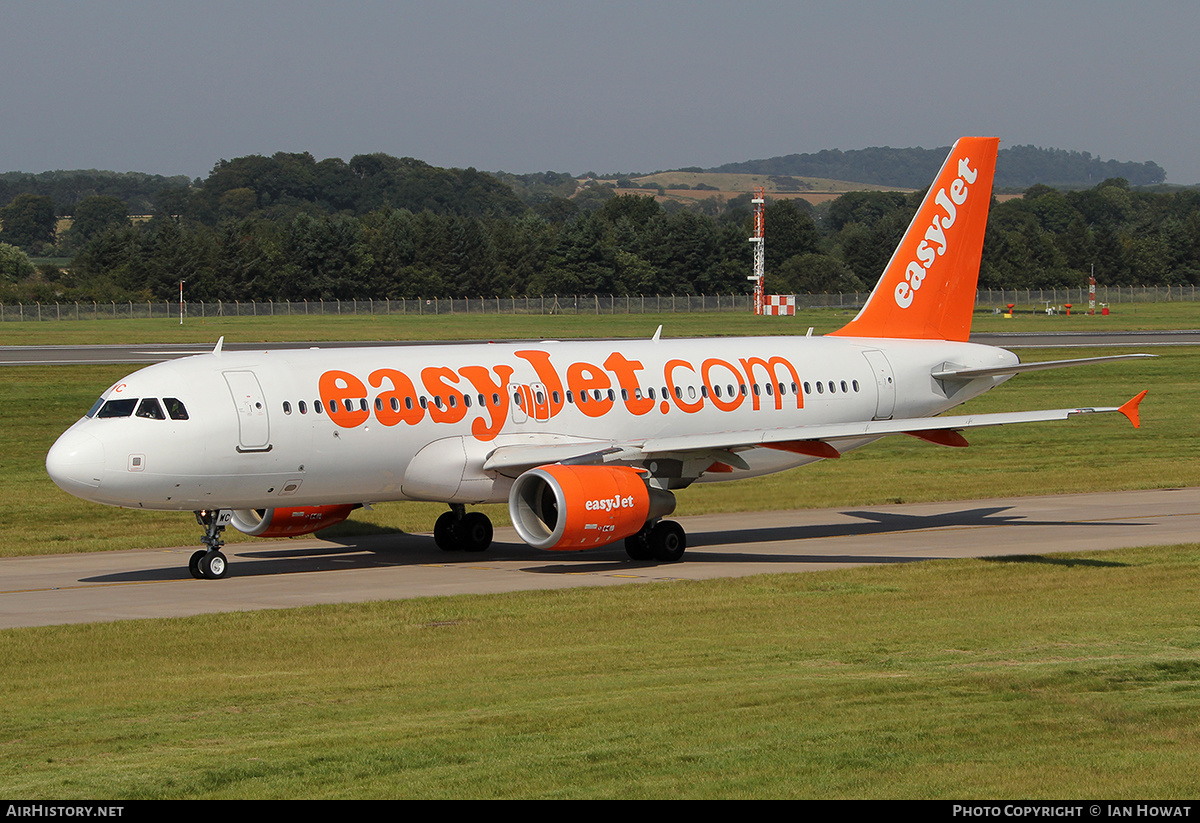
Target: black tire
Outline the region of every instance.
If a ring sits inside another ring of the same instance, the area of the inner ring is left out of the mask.
[[[485,551],[491,544],[493,537],[493,527],[488,517],[481,512],[470,512],[454,525],[455,537],[461,549],[470,552],[478,552]]]
[[[460,548],[456,540],[456,522],[453,512],[445,512],[436,520],[434,528],[434,537],[435,543],[442,551],[454,551]]]
[[[625,549],[628,556],[631,560],[638,561],[646,561],[654,558],[654,554],[649,544],[648,540],[649,528],[643,526],[643,529],[633,535],[625,538]]]
[[[205,579],[221,579],[228,575],[228,563],[226,557],[219,551],[212,552],[205,552],[198,562],[198,569]]]
[[[648,538],[648,543],[655,559],[661,562],[678,562],[683,556],[686,549],[686,537],[683,529],[677,522],[664,520],[656,524],[650,532]]]
[[[200,569],[200,560],[208,553],[204,550],[198,550],[192,554],[189,560],[188,569],[192,577],[196,579],[204,579],[204,575]]]

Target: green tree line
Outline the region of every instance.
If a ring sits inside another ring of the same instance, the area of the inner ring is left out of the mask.
[[[0,273],[0,301],[167,300],[177,295],[181,278],[194,300],[278,300],[586,294],[713,293],[747,292],[751,257],[749,196],[704,202],[692,208],[595,184],[581,188],[549,173],[515,188],[476,170],[439,169],[414,160],[374,155],[317,163],[308,155],[279,155],[219,162],[208,179],[164,196],[171,205],[144,222],[131,223],[119,198],[94,195],[75,204],[75,224],[65,238],[47,240],[43,230],[56,209],[41,195],[19,195],[0,211],[0,243],[7,244]],[[1023,288],[1082,286],[1094,265],[1099,282],[1114,285],[1200,283],[1200,191],[1140,191],[1117,177],[1086,190],[1064,191],[1040,184],[1021,197],[992,204],[980,277],[980,287]],[[770,200],[766,215],[767,289],[775,293],[864,292],[874,284],[918,206],[924,193],[851,192],[817,209],[800,200]],[[33,272],[22,252],[56,252],[71,259],[70,266],[44,265]]]

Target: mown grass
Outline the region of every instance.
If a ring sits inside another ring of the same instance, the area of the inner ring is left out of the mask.
[[[1190,798],[1200,783],[1200,630],[1194,619],[1200,545],[1061,556],[927,562],[807,574],[404,601],[1,632],[0,795],[24,798],[766,798],[773,797],[950,798]]]
[[[222,335],[230,342],[268,342],[350,340],[476,340],[577,338],[582,337],[631,338],[650,337],[661,323],[664,336],[803,335],[811,326],[818,335],[838,329],[856,314],[850,309],[800,309],[795,317],[756,317],[747,313],[568,315],[506,315],[486,314],[357,316],[345,315],[188,318],[183,326],[173,319],[108,319],[71,321],[7,322],[0,324],[0,345],[74,345],[148,343],[213,343]],[[985,309],[977,310],[972,327],[975,332],[1023,332],[1200,329],[1200,302],[1113,304],[1110,317],[1081,314],[1046,316],[1042,305],[1021,305],[1012,320]]]

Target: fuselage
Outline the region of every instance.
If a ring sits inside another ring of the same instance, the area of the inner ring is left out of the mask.
[[[90,413],[62,435],[47,456],[47,470],[58,485],[74,495],[109,505],[163,510],[238,509],[412,500],[471,503],[504,501],[517,473],[485,468],[489,456],[503,446],[626,443],[670,436],[931,416],[964,402],[1007,378],[991,377],[948,385],[930,375],[946,365],[977,369],[1015,364],[1018,358],[1003,349],[958,342],[838,337],[757,337],[404,346],[213,353],[152,365],[108,387]],[[822,458],[757,447],[738,451],[744,465],[717,467],[681,481],[722,481],[779,471]],[[866,437],[838,446],[843,451],[875,440]]]

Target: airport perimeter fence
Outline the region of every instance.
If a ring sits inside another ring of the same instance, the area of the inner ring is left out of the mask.
[[[719,295],[553,295],[529,297],[501,297],[282,301],[188,301],[182,305],[183,316],[192,318],[327,315],[369,316],[475,314],[581,315],[746,312],[752,311],[752,294]],[[152,318],[179,318],[181,309],[180,302],[78,302],[0,304],[0,322]],[[1000,309],[1010,304],[1031,307],[1087,306],[1089,292],[1085,289],[977,290],[976,307]],[[1150,302],[1197,301],[1195,285],[1176,286],[1097,287],[1096,302],[1103,304]],[[860,308],[868,296],[868,292],[796,295],[796,308]]]

